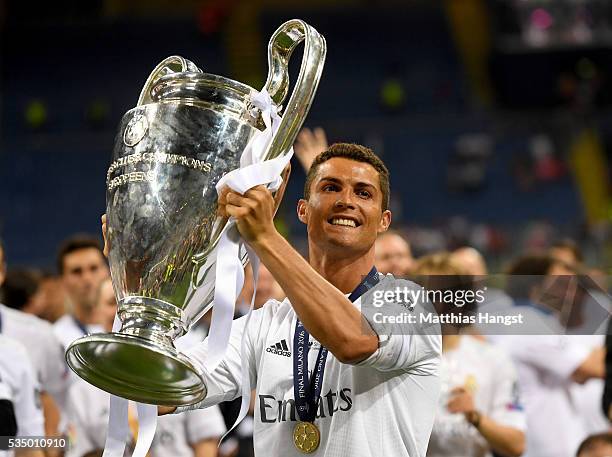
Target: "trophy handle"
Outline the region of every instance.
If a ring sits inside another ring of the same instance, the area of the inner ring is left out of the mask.
[[[166,58],[157,65],[151,73],[146,81],[144,86],[140,94],[137,105],[138,106],[152,102],[151,93],[152,88],[160,78],[169,74],[177,72],[197,72],[202,73],[202,70],[197,67],[194,63],[180,56],[175,55]],[[176,71],[173,67],[177,68]]]
[[[268,47],[268,61],[269,69],[266,83],[264,87],[277,105],[281,105],[288,93],[289,83],[288,64],[292,53],[296,46],[304,40],[305,46],[299,75],[292,94],[286,107],[278,130],[264,159],[272,159],[288,151],[292,145],[302,125],[309,110],[319,83],[325,60],[326,52],[326,43],[324,38],[311,26],[300,20],[290,20],[280,26],[271,38]]]

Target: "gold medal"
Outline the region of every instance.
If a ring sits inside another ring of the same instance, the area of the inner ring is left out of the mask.
[[[299,451],[303,453],[308,454],[315,452],[319,446],[320,442],[320,432],[317,426],[313,423],[300,421],[296,425],[293,432],[293,438],[294,444]]]

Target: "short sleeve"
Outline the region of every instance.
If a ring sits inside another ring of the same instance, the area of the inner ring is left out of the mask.
[[[194,445],[201,441],[211,439],[219,439],[225,433],[226,429],[224,419],[218,406],[215,405],[204,409],[200,409],[184,412],[185,416],[187,433],[187,439],[190,445]]]
[[[368,366],[381,371],[400,370],[420,375],[437,374],[441,351],[441,333],[439,325],[434,321],[423,321],[419,315],[436,313],[430,305],[418,301],[412,302],[387,302],[380,304],[375,301],[377,291],[393,290],[397,287],[404,287],[408,290],[416,290],[416,284],[403,280],[395,280],[391,277],[384,280],[376,287],[365,294],[361,303],[361,311],[364,318],[378,336],[379,342],[379,348],[369,357],[355,365],[362,366]]]
[[[517,372],[513,363],[507,355],[502,350],[496,350],[495,355],[496,364],[493,371],[494,377],[491,406],[489,413],[490,417],[496,422],[502,425],[512,427],[524,431],[526,428],[526,422],[520,391]]]

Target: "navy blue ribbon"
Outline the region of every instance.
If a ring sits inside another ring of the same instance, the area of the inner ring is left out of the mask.
[[[309,422],[313,422],[316,416],[316,400],[320,395],[322,387],[323,378],[328,351],[326,347],[321,346],[318,353],[312,377],[309,381],[308,372],[309,333],[298,318],[296,324],[293,349],[294,396],[297,413],[301,421]],[[368,274],[353,291],[348,297],[351,302],[353,302],[378,283],[379,277],[377,270],[374,266]]]
[[[90,333],[89,332],[86,326],[79,320],[73,315],[72,316],[73,320],[75,324],[81,331],[84,336],[88,335]]]

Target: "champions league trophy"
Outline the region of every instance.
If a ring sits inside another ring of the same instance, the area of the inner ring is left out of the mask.
[[[175,349],[173,341],[182,335],[213,306],[217,244],[228,219],[218,216],[216,184],[223,175],[240,167],[241,154],[254,134],[265,128],[260,110],[251,103],[251,87],[233,80],[203,72],[191,62],[174,55],[164,60],[153,70],[142,91],[137,106],[126,113],[121,121],[107,178],[107,235],[111,246],[109,260],[121,327],[117,332],[91,335],[78,339],[67,349],[66,358],[69,365],[82,379],[112,394],[143,403],[162,405],[186,405],[201,401],[206,395],[206,388],[199,374],[188,358]],[[326,50],[325,41],[314,28],[299,20],[292,20],[282,25],[273,35],[268,46],[269,71],[265,88],[275,104],[280,107],[289,91],[288,62],[294,48],[304,40],[305,46],[300,73],[276,134],[264,156],[266,161],[288,153],[309,110],[322,72]]]

